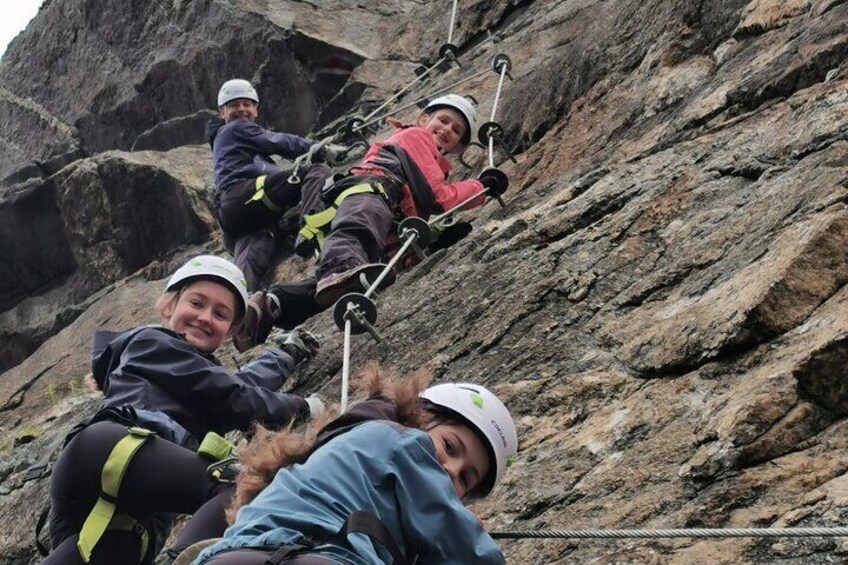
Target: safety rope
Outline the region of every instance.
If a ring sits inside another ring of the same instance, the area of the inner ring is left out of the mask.
[[[344,330],[343,357],[342,375],[341,406],[341,413],[345,413],[347,409],[349,392],[350,368],[350,356],[352,325],[352,320],[349,315],[346,315]],[[348,302],[347,307],[347,314],[350,314],[353,308],[353,304]]]
[[[646,530],[629,529],[615,530],[564,530],[508,531],[490,532],[491,537],[495,539],[622,539],[635,538],[639,539],[660,538],[723,538],[756,537],[768,538],[783,537],[837,537],[848,536],[848,527],[800,527],[796,528],[746,528],[710,529],[704,528],[684,529]]]
[[[393,102],[398,99],[417,83],[423,80],[428,76],[443,63],[448,59],[445,57],[441,57],[428,67],[412,81],[405,86],[394,95],[363,118],[365,123],[357,127],[352,128],[355,133],[373,123],[368,121]],[[380,120],[393,114],[387,114],[378,120]]]
[[[445,92],[452,90],[456,87],[475,79],[490,71],[486,69],[467,77],[459,80],[447,86],[431,92],[430,93],[382,115],[372,118],[354,126],[351,130],[355,133],[384,120],[385,118],[390,117],[410,108],[418,105],[427,100]]]
[[[422,77],[418,78],[393,97],[385,102],[381,107],[372,112],[361,122],[351,128],[351,133],[357,133],[385,119],[417,105],[429,99],[451,90],[460,85],[475,79],[490,71],[486,69],[467,77],[459,80],[445,87],[441,88],[380,116],[374,117],[375,113],[386,106]],[[299,156],[294,160],[292,170],[288,179],[288,183],[295,184],[301,182],[298,173],[303,164],[311,161],[314,153],[341,137],[341,132],[336,132],[325,137],[313,144],[306,153]],[[429,73],[438,64],[434,64],[425,72]],[[498,92],[499,96],[501,85],[499,85]]]

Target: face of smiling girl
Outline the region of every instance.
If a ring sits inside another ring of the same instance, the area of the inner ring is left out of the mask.
[[[451,423],[442,423],[431,428],[428,432],[435,446],[438,461],[449,475],[453,483],[458,497],[462,498],[475,489],[487,476],[490,466],[489,457],[485,447],[477,435],[466,425]]]
[[[439,108],[430,114],[424,113],[420,114],[418,120],[418,126],[423,127],[430,132],[437,145],[443,154],[449,153],[457,148],[466,132],[466,121],[458,111],[448,108]]]
[[[236,298],[230,290],[216,282],[201,280],[189,285],[182,290],[176,303],[164,312],[170,329],[182,335],[188,342],[199,350],[210,353],[219,347],[228,336],[234,320],[236,311]]]

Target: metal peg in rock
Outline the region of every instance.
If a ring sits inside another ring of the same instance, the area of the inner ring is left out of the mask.
[[[512,64],[511,60],[508,55],[502,53],[498,53],[493,57],[492,64],[492,69],[498,74],[505,73],[511,81],[514,78],[509,74],[512,68]]]
[[[478,178],[487,188],[489,195],[496,199],[502,208],[506,206],[501,196],[503,192],[505,192],[509,185],[509,179],[506,173],[495,167],[488,167],[481,172]],[[488,187],[494,187],[492,186],[504,187],[501,191],[497,192]]]
[[[377,307],[373,300],[360,293],[348,293],[341,297],[334,306],[333,317],[335,323],[339,330],[344,330],[345,322],[351,321],[351,334],[356,335],[367,332],[373,336],[378,343],[382,338],[373,326],[377,319]]]

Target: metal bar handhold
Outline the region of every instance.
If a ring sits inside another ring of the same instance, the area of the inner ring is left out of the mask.
[[[344,329],[343,356],[342,379],[341,402],[341,413],[346,412],[348,402],[349,380],[351,329],[351,320],[347,320]],[[348,302],[348,310],[354,308],[352,304]]]
[[[450,23],[448,37],[447,42],[448,44],[452,43],[453,31],[455,26],[458,0],[453,0],[453,3]]]
[[[428,223],[431,226],[436,224],[445,218],[450,216],[456,212],[465,205],[482,196],[489,192],[489,188],[484,188],[482,191],[466,199],[447,211],[429,220]]]

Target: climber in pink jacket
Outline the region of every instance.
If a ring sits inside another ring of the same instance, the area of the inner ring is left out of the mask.
[[[490,194],[500,195],[507,189],[507,179],[489,175],[450,183],[446,179],[451,167],[445,156],[452,153],[461,153],[469,143],[476,124],[476,111],[469,99],[453,94],[433,99],[419,115],[414,126],[404,126],[394,122],[397,128],[387,140],[371,145],[364,159],[343,178],[326,190],[323,198],[331,214],[321,214],[321,221],[311,222],[308,216],[299,243],[314,243],[321,248],[313,280],[273,285],[268,292],[259,292],[252,295],[245,322],[234,340],[243,347],[261,344],[274,324],[291,327],[330,306],[346,293],[364,291],[383,269],[382,262],[396,240],[392,223],[410,215],[427,219],[479,194],[464,207],[471,208],[484,204],[484,183]],[[383,280],[383,287],[394,281],[392,274]]]

